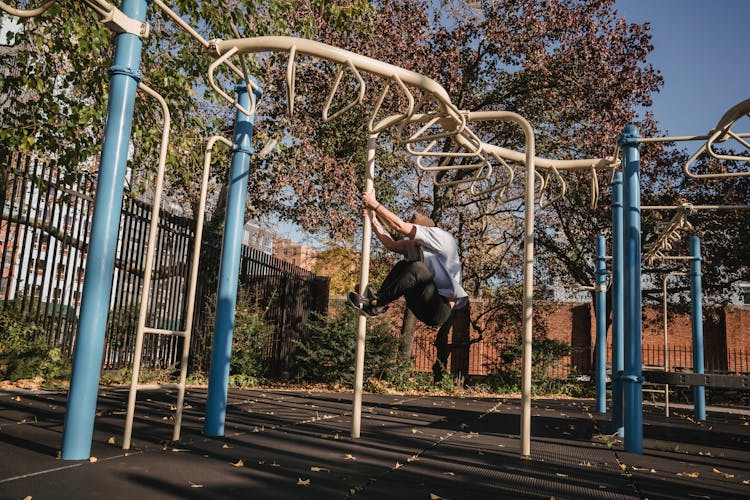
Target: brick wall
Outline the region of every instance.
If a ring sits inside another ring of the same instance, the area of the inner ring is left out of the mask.
[[[497,359],[496,344],[503,339],[511,340],[521,327],[513,318],[518,314],[518,305],[507,304],[507,308],[488,317],[483,316],[486,307],[480,302],[471,304],[471,315],[485,331],[482,341],[467,343],[467,339],[476,340],[477,332],[468,325],[468,318],[459,319],[449,340],[453,345],[449,366],[450,372],[477,375],[487,374],[486,364]],[[750,373],[750,306],[728,306],[723,308],[705,308],[703,322],[704,356],[706,368],[734,372]],[[574,353],[560,363],[574,365],[579,373],[590,373],[593,366],[593,355],[596,336],[594,311],[590,303],[535,302],[535,335],[544,334],[549,338],[571,344]],[[692,368],[692,324],[690,314],[669,312],[667,322],[670,369],[677,367]],[[664,328],[661,307],[643,309],[643,362],[648,365],[663,366],[664,340]],[[435,359],[434,337],[438,329],[418,323],[413,352],[416,368],[421,371],[430,371]],[[395,334],[400,332],[403,302],[393,303],[387,314]],[[611,362],[611,325],[607,333],[608,347],[608,362]]]

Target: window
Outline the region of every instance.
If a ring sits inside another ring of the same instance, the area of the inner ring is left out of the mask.
[[[740,288],[741,304],[746,306],[750,306],[750,282],[739,283]]]

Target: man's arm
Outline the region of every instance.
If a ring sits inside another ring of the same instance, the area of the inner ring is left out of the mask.
[[[373,214],[377,216],[384,223],[398,233],[407,237],[413,238],[416,232],[414,224],[402,220],[395,214],[378,202],[374,192],[363,192],[363,202],[366,208],[371,210]]]
[[[371,220],[373,231],[385,248],[394,252],[406,255],[406,240],[394,240],[388,232],[387,232],[378,219],[373,210],[364,209]]]

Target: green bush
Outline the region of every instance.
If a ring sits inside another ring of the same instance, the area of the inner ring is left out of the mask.
[[[230,365],[230,384],[236,386],[255,386],[262,382],[269,368],[268,364],[270,344],[273,333],[273,326],[266,323],[260,310],[252,305],[240,294],[235,312],[234,328],[232,346],[232,353]]]
[[[533,338],[532,345],[532,377],[533,381],[532,392],[539,394],[559,392],[560,386],[566,381],[560,381],[548,376],[549,370],[559,363],[562,357],[570,355],[572,347],[566,343],[544,337]],[[488,382],[493,389],[511,392],[519,392],[522,376],[523,344],[519,335],[515,341],[497,343],[498,357],[485,365],[491,375]]]
[[[323,383],[335,386],[349,386],[353,384],[354,374],[357,322],[357,313],[347,308],[343,308],[328,316],[314,316],[309,326],[309,331],[304,338],[294,340],[296,350],[290,366],[290,373],[293,379],[299,382],[316,383]],[[408,377],[409,367],[397,360],[398,342],[391,332],[388,324],[378,320],[369,320],[366,335],[365,370],[364,379],[382,381],[388,384],[398,384]]]
[[[41,377],[48,381],[67,375],[69,367],[69,361],[63,357],[60,348],[50,346],[42,330],[37,324],[37,319],[20,308],[20,301],[16,300],[0,310],[0,379],[7,379],[13,381]]]

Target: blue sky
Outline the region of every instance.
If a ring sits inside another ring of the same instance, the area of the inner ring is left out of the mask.
[[[663,73],[664,85],[660,93],[654,96],[653,111],[663,130],[670,135],[701,135],[710,130],[730,107],[750,97],[750,65],[747,59],[750,46],[750,0],[616,0],[616,7],[620,15],[630,22],[650,22],[654,48],[648,60]]]

